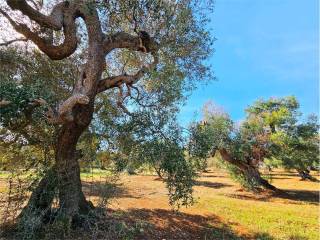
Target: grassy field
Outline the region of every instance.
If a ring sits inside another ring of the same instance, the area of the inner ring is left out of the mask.
[[[116,232],[126,229],[126,233],[121,235],[120,239],[202,239],[268,239],[315,240],[319,239],[319,183],[300,181],[296,174],[279,170],[272,172],[272,183],[279,188],[285,190],[285,194],[270,195],[266,193],[257,195],[244,191],[235,183],[229,177],[224,171],[212,168],[197,180],[194,195],[196,199],[195,205],[186,209],[182,208],[180,212],[174,212],[168,204],[167,191],[163,182],[153,175],[130,175],[123,174],[112,188],[114,197],[108,203],[108,210],[107,219],[116,219],[118,223]],[[107,172],[97,171],[92,174],[86,173],[82,175],[84,191],[90,200],[97,203],[99,197],[104,191],[104,176]],[[91,239],[82,235],[74,238],[81,239]],[[107,226],[109,220],[105,222]]]
[[[319,211],[319,183],[304,181],[300,181],[296,174],[279,170],[272,172],[272,183],[281,189],[285,190],[286,194],[279,194],[275,195],[265,194],[256,195],[242,190],[239,185],[233,182],[223,170],[210,169],[208,173],[204,173],[197,181],[194,194],[197,201],[195,205],[186,209],[181,209],[180,213],[172,212],[167,202],[167,192],[164,184],[154,176],[146,175],[121,175],[116,196],[111,202],[109,207],[115,213],[121,212],[125,218],[129,218],[137,222],[145,221],[151,225],[148,237],[144,238],[148,233],[138,236],[137,239],[290,239],[294,240],[319,239],[319,227],[318,223]],[[88,183],[86,190],[94,202],[97,194],[90,194]]]

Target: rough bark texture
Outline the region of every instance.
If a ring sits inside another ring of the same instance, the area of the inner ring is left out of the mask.
[[[242,161],[239,161],[231,157],[231,156],[227,151],[226,149],[221,149],[219,150],[221,157],[222,155],[223,160],[235,166],[247,177],[257,183],[262,187],[269,190],[273,191],[277,191],[278,190],[275,186],[271,185],[268,181],[262,178],[260,173],[257,168],[246,163]]]
[[[35,190],[33,191],[28,203],[19,215],[18,219],[20,230],[27,232],[34,232],[31,230],[36,230],[40,229],[43,222],[49,222],[51,215],[51,207],[54,197],[57,186],[57,175],[54,169],[50,169],[41,180]]]
[[[59,198],[60,210],[59,214],[68,218],[72,218],[80,213],[80,205],[82,208],[86,208],[85,198],[84,198],[81,187],[80,170],[78,160],[76,156],[76,145],[79,138],[81,134],[85,129],[84,127],[75,126],[74,122],[63,126],[59,134],[56,149],[56,161],[58,177]]]

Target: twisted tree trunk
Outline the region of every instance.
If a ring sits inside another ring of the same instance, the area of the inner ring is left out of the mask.
[[[297,171],[302,181],[307,180],[316,182],[318,180],[310,175],[310,171],[308,170],[297,169]]]
[[[259,187],[260,186],[271,191],[278,191],[278,189],[266,180],[262,178],[260,173],[257,168],[246,163],[242,161],[239,161],[231,157],[231,156],[227,151],[226,149],[220,149],[219,152],[223,159],[224,160],[230,164],[238,168],[239,171],[242,172],[245,177],[249,180],[257,184],[258,186],[258,187],[254,189],[255,191],[259,191]]]
[[[41,180],[36,188],[32,193],[30,198],[26,206],[22,210],[18,217],[18,224],[19,230],[23,232],[27,232],[31,233],[36,231],[41,228],[42,224],[50,221],[52,214],[51,207],[55,194],[57,187],[57,174],[53,168],[49,169]]]
[[[59,133],[56,149],[56,165],[58,181],[59,199],[59,217],[68,218],[69,221],[77,217],[81,214],[86,214],[90,210],[91,206],[86,200],[82,190],[80,175],[80,169],[76,152],[76,146],[79,138],[90,122],[92,118],[93,106],[83,113],[82,119],[88,124],[80,125],[73,122],[64,125]]]
[[[59,131],[56,146],[56,151],[55,164],[54,168],[49,169],[36,188],[33,192],[26,206],[19,215],[19,228],[24,231],[40,229],[42,225],[57,218],[65,220],[70,224],[75,223],[79,223],[80,215],[86,215],[93,207],[92,203],[87,201],[82,191],[82,186],[80,176],[80,170],[76,148],[77,143],[79,138],[91,121],[93,112],[93,104],[89,104],[87,107],[76,107],[76,116],[82,120],[80,125],[73,122],[63,125]],[[58,211],[52,211],[52,203],[57,191],[59,194],[59,207]]]
[[[158,62],[157,52],[159,45],[146,31],[140,31],[136,36],[123,32],[104,34],[99,20],[98,7],[94,1],[77,0],[73,1],[64,1],[54,5],[50,14],[46,15],[30,6],[27,0],[5,0],[11,10],[19,11],[45,30],[41,33],[33,31],[28,25],[18,22],[6,11],[0,8],[0,12],[17,32],[23,35],[34,44],[52,60],[61,60],[66,58],[76,51],[78,44],[76,19],[81,17],[84,22],[88,37],[86,62],[82,67],[80,76],[76,80],[71,96],[62,103],[57,111],[49,111],[47,115],[51,123],[61,125],[55,148],[55,167],[40,181],[39,185],[33,193],[27,205],[20,215],[20,222],[28,224],[27,220],[29,215],[37,219],[37,224],[28,227],[33,229],[45,222],[46,216],[50,214],[54,193],[57,189],[59,194],[59,208],[57,216],[70,223],[81,215],[89,212],[92,206],[85,198],[81,188],[80,169],[76,152],[76,148],[79,138],[91,122],[93,115],[95,98],[97,94],[112,88],[119,88],[119,95],[123,100],[121,86],[125,84],[128,88],[137,82],[148,72],[154,69]],[[124,74],[101,79],[105,65],[105,56],[117,48],[125,48],[132,51],[138,51],[145,54],[150,53],[153,57],[153,63],[148,63],[133,75]],[[64,39],[62,43],[55,45],[43,36],[46,31],[60,31],[64,32]]]

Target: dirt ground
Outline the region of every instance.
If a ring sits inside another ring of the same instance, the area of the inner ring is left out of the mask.
[[[172,210],[168,203],[168,193],[164,183],[157,176],[140,174],[134,175],[121,174],[116,184],[112,187],[113,197],[107,204],[108,209],[106,217],[102,222],[102,226],[110,226],[109,222],[117,222],[113,231],[116,235],[122,231],[121,237],[107,237],[107,233],[102,231],[99,237],[95,238],[85,236],[75,231],[76,236],[66,239],[115,239],[158,240],[207,240],[250,239],[269,240],[273,239],[290,240],[314,240],[319,239],[319,183],[300,180],[297,174],[278,170],[272,172],[272,184],[285,192],[274,195],[266,193],[256,195],[243,190],[223,170],[211,168],[207,172],[202,174],[197,180],[194,189],[195,204],[187,208],[181,208],[179,212]],[[97,204],[99,197],[104,194],[105,183],[102,181],[106,179],[101,174],[91,177],[83,177],[83,188],[88,199]],[[0,192],[4,193],[5,183],[4,178],[0,178]]]
[[[267,193],[256,195],[242,190],[239,185],[230,179],[227,173],[221,170],[209,169],[208,173],[203,173],[201,177],[197,179],[194,193],[196,204],[188,208],[181,208],[179,212],[174,212],[168,203],[167,190],[164,183],[155,176],[151,175],[122,175],[117,186],[116,197],[109,203],[110,213],[123,213],[124,218],[128,221],[145,223],[149,226],[142,229],[135,238],[138,239],[219,239],[313,239],[317,234],[301,235],[301,230],[295,235],[292,229],[284,229],[289,227],[296,228],[296,222],[290,220],[280,223],[278,218],[273,216],[280,209],[286,210],[282,215],[294,215],[296,209],[300,215],[299,208],[313,212],[318,209],[319,197],[319,183],[301,181],[296,173],[291,173],[278,170],[272,172],[272,183],[286,192],[275,195],[271,195]],[[263,225],[259,227],[253,227],[249,224],[251,219],[263,215],[271,215],[268,221],[279,221],[274,226],[275,230],[266,231],[263,227],[264,223],[257,219],[257,224]],[[247,216],[229,216],[227,211],[233,208],[231,204],[243,206],[243,210],[247,212]],[[306,226],[298,226],[302,228],[307,227],[317,232],[317,226],[313,224]],[[95,201],[96,194],[90,194],[90,200]],[[257,212],[251,210],[251,206],[256,206]],[[89,185],[84,184],[86,191],[89,191]],[[285,228],[279,232],[275,228]],[[298,224],[306,224],[299,220]],[[219,205],[222,201],[226,205]]]

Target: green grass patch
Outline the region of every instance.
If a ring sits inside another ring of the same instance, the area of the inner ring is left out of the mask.
[[[241,225],[259,236],[257,239],[273,239],[286,240],[290,239],[295,240],[314,240],[319,239],[318,211],[319,212],[318,206],[310,204],[290,204],[249,200],[235,199],[223,196],[218,196],[213,198],[200,199],[200,200],[196,207],[204,208],[213,213],[220,216],[228,222]]]
[[[113,174],[111,170],[103,170],[98,168],[95,168],[91,169],[82,169],[80,174],[81,178],[86,178],[95,177],[93,178],[101,177],[105,177],[112,176]]]

